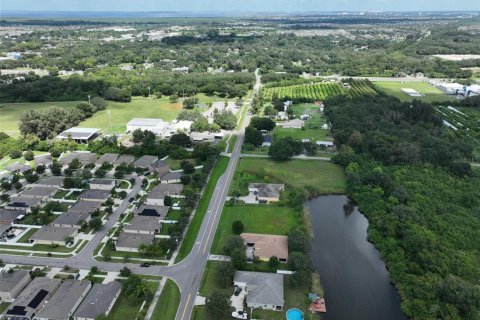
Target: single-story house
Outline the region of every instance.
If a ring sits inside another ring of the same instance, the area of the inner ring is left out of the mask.
[[[36,277],[17,297],[11,305],[6,309],[5,315],[13,318],[15,316],[21,319],[31,319],[42,310],[50,298],[60,285],[61,281],[60,279],[41,277]]]
[[[265,146],[270,147],[272,143],[272,136],[270,135],[263,135],[263,139],[262,146],[263,147]]]
[[[102,164],[107,163],[111,165],[113,165],[118,158],[119,156],[119,154],[111,153],[107,153],[103,155],[95,162],[96,167],[97,166],[101,166]]]
[[[170,168],[168,164],[165,162],[161,160],[157,160],[149,165],[148,166],[148,170],[160,174],[160,175],[163,174],[170,172]]]
[[[282,274],[258,272],[236,271],[234,278],[234,284],[246,290],[247,293],[246,302],[248,308],[254,308],[279,311],[283,310],[284,302],[284,280]]]
[[[66,130],[59,134],[56,138],[60,140],[64,140],[71,139],[78,143],[88,143],[88,142],[93,140],[99,135],[100,129],[96,128],[83,128],[73,127],[67,130]]]
[[[83,222],[84,221],[88,222],[91,218],[91,215],[87,213],[78,214],[76,213],[66,212],[68,213],[63,213],[56,218],[51,224],[52,226],[57,227],[63,227],[80,229]]]
[[[54,187],[59,188],[63,185],[64,177],[58,176],[51,176],[42,179],[35,183],[35,185],[49,187]]]
[[[280,262],[286,263],[288,260],[288,237],[280,235],[255,234],[251,233],[243,233],[239,236],[241,236],[247,248],[247,250],[250,254],[250,257],[247,253],[247,258],[251,263],[256,255],[260,260],[267,261],[274,256],[278,258]]]
[[[280,198],[281,191],[283,191],[286,185],[282,184],[278,184],[258,183],[249,183],[248,188],[249,192],[253,193],[257,197],[260,202],[278,202]]]
[[[183,176],[183,172],[168,172],[164,174],[159,178],[159,179],[161,183],[177,183],[181,181],[181,177]]]
[[[50,245],[55,244],[65,246],[65,238],[75,237],[78,233],[78,229],[70,227],[64,227],[44,226],[32,235],[29,239],[30,242],[36,244],[45,244]]]
[[[35,198],[42,199],[42,201],[47,201],[48,199],[53,197],[58,190],[58,187],[49,187],[39,186],[35,186],[29,189],[26,189],[22,192],[20,194],[21,197]]]
[[[18,219],[25,214],[25,210],[14,210],[2,208],[0,208],[0,225],[9,225],[16,221]]]
[[[138,159],[133,163],[134,167],[139,168],[145,169],[158,160],[158,158],[157,156],[145,155]]]
[[[101,209],[101,202],[95,201],[90,201],[80,200],[75,203],[68,209],[68,213],[85,214],[83,213],[90,214]]]
[[[43,204],[43,200],[39,198],[35,198],[19,196],[11,198],[10,202],[6,205],[5,206],[6,209],[18,210],[22,210],[26,212],[27,213],[31,211],[31,208],[35,207],[39,207]]]
[[[59,160],[60,164],[65,165],[69,165],[75,158],[78,159],[83,166],[90,164],[94,164],[97,159],[97,157],[95,153],[85,152],[69,152],[71,153],[64,154]]]
[[[0,273],[0,300],[7,302],[12,302],[19,294],[28,284],[31,280],[31,278],[28,270],[20,269],[16,269],[18,270],[7,271]]]
[[[179,132],[189,133],[190,132],[193,121],[183,120],[179,120],[177,121],[172,121],[171,126],[170,124],[171,130],[171,132],[169,133],[175,134]]]
[[[33,169],[29,166],[18,162],[14,162],[16,163],[11,164],[6,167],[6,170],[12,173],[23,173],[27,171]]]
[[[85,190],[80,194],[78,198],[79,200],[90,201],[103,202],[107,200],[110,195],[110,191],[108,190],[102,190],[89,189]]]
[[[330,148],[334,148],[335,146],[334,142],[332,141],[316,141],[316,145],[322,147]]]
[[[194,142],[214,142],[216,137],[215,133],[205,132],[191,132],[190,135],[190,139]]]
[[[306,123],[302,120],[298,119],[293,119],[291,120],[277,123],[278,126],[284,128],[301,129],[305,124]]]
[[[160,233],[161,225],[159,217],[151,216],[136,215],[132,219],[128,224],[124,225],[123,230],[128,233],[149,234],[156,234]]]
[[[133,163],[135,161],[135,157],[132,155],[120,155],[116,161],[112,164],[115,166],[117,166],[121,164],[129,165]]]
[[[150,205],[163,206],[164,204],[164,200],[165,196],[176,197],[180,197],[183,190],[183,184],[173,184],[161,183],[152,189],[147,195],[146,200],[146,204]]]
[[[149,216],[158,217],[160,220],[165,218],[168,212],[170,207],[164,206],[148,205],[142,204],[135,212],[136,215],[141,216]]]
[[[113,281],[106,284],[95,283],[73,315],[75,320],[94,320],[101,315],[108,315],[113,307],[121,292],[122,286],[120,282],[116,281]]]
[[[37,166],[41,165],[47,167],[51,166],[53,163],[53,157],[49,154],[45,154],[43,155],[38,155],[34,157],[35,165]]]
[[[62,283],[48,301],[46,305],[35,317],[35,319],[42,320],[68,320],[75,310],[80,304],[87,294],[92,285],[90,281],[86,280],[79,281],[71,279],[67,279]]]
[[[90,189],[99,190],[105,190],[110,191],[114,188],[116,187],[116,180],[111,179],[95,178],[90,181]]]
[[[139,252],[139,247],[143,244],[148,245],[153,243],[155,238],[154,234],[145,234],[131,233],[123,231],[119,235],[116,241],[116,250],[118,251]]]

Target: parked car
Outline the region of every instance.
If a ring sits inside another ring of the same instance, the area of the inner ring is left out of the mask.
[[[142,267],[150,267],[150,263],[145,262],[140,265]]]
[[[242,311],[234,311],[236,312],[232,312],[232,317],[236,319],[248,319],[248,316],[246,312]]]
[[[128,202],[129,201],[131,204],[134,200],[134,199],[133,197],[129,198]]]
[[[234,292],[235,297],[236,296],[239,296],[240,292],[241,294],[242,288],[241,287],[237,287]]]

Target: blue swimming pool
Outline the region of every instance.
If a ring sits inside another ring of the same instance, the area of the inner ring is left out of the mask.
[[[303,314],[301,310],[295,308],[293,309],[289,309],[286,314],[286,316],[287,320],[303,320]]]

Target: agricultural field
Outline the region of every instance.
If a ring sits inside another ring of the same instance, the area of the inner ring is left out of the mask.
[[[290,184],[295,187],[311,187],[320,193],[326,194],[331,193],[344,193],[346,181],[342,168],[330,162],[313,160],[303,160],[295,159],[283,162],[276,162],[266,158],[242,158],[238,163],[231,189],[230,194],[237,193],[243,195],[248,194],[248,182],[255,182],[284,183]]]
[[[353,81],[347,86],[343,86],[335,82],[321,82],[279,87],[265,88],[264,95],[267,100],[271,100],[274,93],[282,100],[289,100],[301,102],[312,102],[318,100],[324,100],[329,97],[346,94],[351,97],[362,95],[374,95],[376,92],[367,81]]]
[[[50,107],[55,106],[65,108],[72,108],[82,101],[68,101],[64,102],[40,102],[32,103],[34,102],[18,103],[0,103],[0,132],[4,132],[11,136],[15,137],[19,135],[19,122],[20,115],[29,110],[34,110],[38,111],[46,109]]]
[[[437,107],[437,111],[445,121],[452,126],[454,126],[450,128],[458,134],[464,136],[470,136],[475,141],[477,141],[480,147],[480,111],[476,109],[472,108],[459,108],[440,106]]]
[[[420,100],[426,102],[430,102],[455,101],[455,98],[447,95],[435,87],[426,82],[418,82],[386,81],[376,81],[372,83],[379,90],[396,97],[402,101],[407,102],[411,101],[414,99]],[[418,97],[413,97],[406,93],[401,90],[404,89],[413,89],[424,96]]]

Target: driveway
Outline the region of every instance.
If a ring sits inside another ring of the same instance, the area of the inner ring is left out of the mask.
[[[243,311],[244,307],[244,300],[247,294],[247,292],[244,287],[242,291],[238,296],[232,295],[230,299],[231,301],[231,306],[235,308],[236,311]]]

